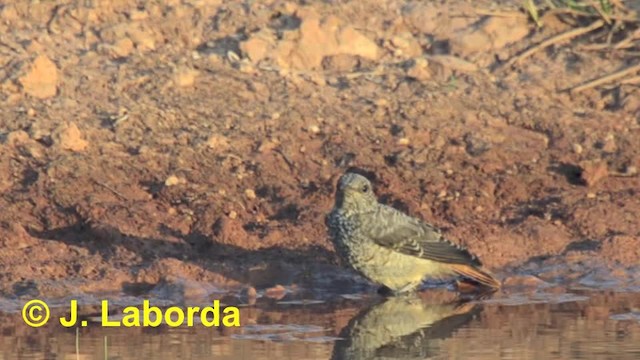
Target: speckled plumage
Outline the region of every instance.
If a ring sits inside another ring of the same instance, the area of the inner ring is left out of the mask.
[[[445,239],[438,229],[418,219],[409,216],[391,207],[378,203],[368,180],[359,174],[347,173],[338,182],[335,205],[325,221],[337,252],[352,268],[371,281],[385,286],[397,293],[413,290],[426,278],[440,279],[456,275],[462,275],[490,288],[496,288],[500,285],[491,275],[481,269],[482,263],[467,250]]]

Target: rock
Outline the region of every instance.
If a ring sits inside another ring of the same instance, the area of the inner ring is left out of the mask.
[[[53,133],[52,136],[53,144],[60,148],[64,150],[68,150],[76,152],[83,151],[87,148],[89,144],[88,141],[84,140],[80,131],[75,123],[71,122],[68,122],[58,127]]]
[[[411,33],[405,32],[394,36],[390,39],[390,43],[392,47],[396,49],[395,55],[403,57],[411,58],[421,56],[423,51],[421,46]]]
[[[46,55],[39,55],[33,62],[29,71],[24,75],[18,79],[25,92],[31,96],[42,99],[55,96],[57,92],[58,76],[58,70],[54,62],[49,59]]]
[[[187,68],[180,68],[175,71],[174,76],[174,83],[179,87],[187,87],[192,86],[195,82],[195,80],[199,73],[198,71],[193,69]]]
[[[250,200],[252,200],[256,198],[256,194],[254,190],[252,189],[246,189],[244,192],[246,198]]]
[[[431,71],[429,68],[429,62],[424,58],[416,58],[412,66],[405,71],[408,77],[415,79],[419,81],[425,81],[430,80],[432,76]]]
[[[501,17],[495,16],[480,21],[472,26],[457,32],[450,40],[451,52],[455,54],[468,55],[475,53],[489,51],[496,51],[512,43],[519,41],[529,34],[529,26],[527,19],[519,17]]]
[[[586,185],[590,187],[595,185],[596,183],[605,178],[609,175],[607,165],[605,161],[600,160],[598,161],[584,161],[579,164],[582,170],[581,177],[584,181]]]
[[[276,41],[275,36],[270,30],[262,30],[253,34],[248,40],[244,41],[239,44],[240,49],[254,64],[259,62],[268,56],[275,46]]]
[[[410,144],[410,140],[408,138],[404,137],[397,140],[396,144],[402,146],[408,146]]]
[[[168,187],[186,183],[186,180],[183,178],[179,177],[175,175],[171,175],[165,180],[164,185]]]
[[[338,46],[338,53],[355,55],[372,60],[376,60],[379,55],[379,49],[375,42],[371,40],[350,26],[346,26],[336,31]]]
[[[351,26],[334,16],[329,16],[325,18],[321,18],[312,11],[304,10],[298,10],[295,15],[301,19],[301,24],[298,29],[285,32],[282,40],[277,43],[273,52],[273,56],[278,66],[283,69],[312,70],[319,69],[322,65],[323,59],[329,56],[344,55],[357,56],[368,59],[374,60],[379,57],[379,48],[375,42],[362,34]],[[258,40],[243,45],[249,55],[249,50],[253,50],[254,57],[259,58],[264,55],[262,49],[258,44]]]
[[[572,143],[572,148],[575,154],[581,154],[583,151],[583,147],[582,145],[578,143],[574,143],[573,145]]]
[[[112,58],[117,58],[128,57],[134,49],[134,43],[130,38],[126,37],[117,41],[116,43],[109,47],[109,51]]]

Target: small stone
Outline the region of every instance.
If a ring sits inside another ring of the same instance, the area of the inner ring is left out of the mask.
[[[583,152],[583,148],[581,144],[575,143],[572,145],[573,151],[577,154],[581,154]]]
[[[42,99],[51,97],[56,95],[57,91],[58,77],[58,70],[54,62],[44,55],[40,55],[33,62],[29,71],[23,76],[18,79],[25,92],[31,96]]]
[[[238,215],[237,212],[232,210],[228,213],[228,217],[231,219],[236,219]]]
[[[88,141],[84,140],[81,133],[76,124],[71,122],[67,122],[56,129],[52,135],[52,139],[54,144],[60,148],[64,150],[68,150],[76,152],[82,151],[86,149],[89,145]]]
[[[119,58],[128,57],[134,49],[134,43],[130,38],[126,37],[119,40],[115,43],[109,48],[110,54],[113,58]]]
[[[587,193],[586,197],[590,199],[592,199],[596,198],[597,195],[595,193],[591,192],[590,192],[588,193]]]
[[[197,70],[185,68],[181,68],[176,71],[174,75],[174,81],[177,86],[182,87],[187,87],[192,86],[195,82],[195,80],[199,73]]]
[[[245,59],[243,59],[239,62],[238,67],[239,71],[246,74],[256,74],[257,72],[255,65]]]
[[[252,35],[248,40],[241,42],[239,46],[241,51],[245,54],[248,59],[255,64],[267,57],[274,47],[275,45],[275,36],[270,29],[264,29]]]
[[[252,200],[256,198],[256,194],[254,190],[252,189],[246,189],[244,192],[246,198],[250,200]]]
[[[186,180],[183,178],[179,177],[175,175],[171,175],[166,179],[164,183],[167,187],[176,185],[186,183]]]
[[[431,79],[432,76],[431,71],[429,68],[429,62],[423,58],[419,58],[414,61],[414,65],[407,69],[406,74],[411,78],[421,81],[425,81]]]
[[[317,134],[320,133],[320,128],[316,125],[312,125],[308,127],[308,131],[313,134]]]
[[[397,55],[401,56],[410,57],[408,58],[419,56],[422,54],[422,49],[420,45],[411,33],[406,32],[395,36],[390,39],[390,43],[398,50]]]
[[[408,138],[404,137],[397,140],[397,145],[404,146],[408,146],[410,144],[410,140]]]
[[[609,175],[606,161],[585,161],[580,164],[582,171],[581,177],[585,182],[587,186],[594,186],[596,183],[605,178]]]

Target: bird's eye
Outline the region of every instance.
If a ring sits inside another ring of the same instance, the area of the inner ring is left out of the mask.
[[[364,193],[367,193],[369,190],[369,186],[367,185],[363,185],[362,189],[360,190]]]

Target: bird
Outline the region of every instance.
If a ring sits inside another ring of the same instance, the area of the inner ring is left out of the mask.
[[[366,177],[355,172],[346,172],[337,182],[334,206],[325,218],[325,224],[337,254],[355,271],[370,281],[382,285],[379,291],[384,294],[399,295],[414,292],[426,279],[445,280],[454,277],[470,280],[481,291],[495,291],[500,288],[500,282],[488,271],[484,269],[480,260],[467,249],[445,238],[441,230],[430,224],[392,207],[378,202],[371,183]]]

